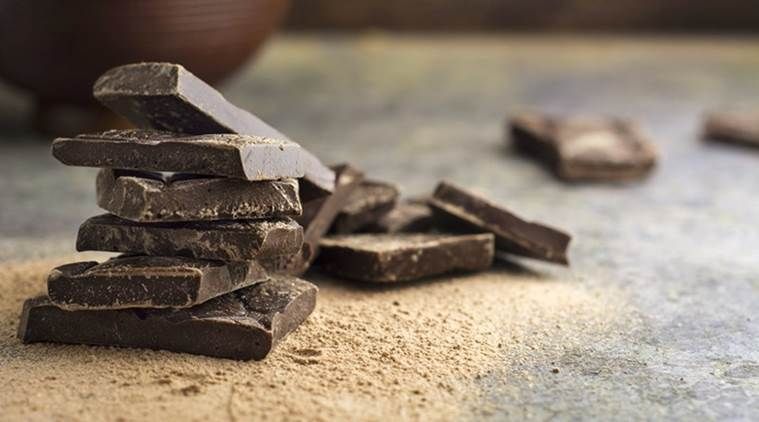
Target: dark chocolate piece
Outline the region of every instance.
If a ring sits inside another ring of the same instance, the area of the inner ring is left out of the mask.
[[[23,343],[49,342],[158,349],[239,360],[262,359],[288,334],[297,328],[311,313],[315,307],[317,287],[300,279],[276,277],[270,280],[212,299],[195,307],[183,309],[137,309],[82,311],[68,311],[55,306],[44,296],[27,300],[24,304],[18,334]]]
[[[408,281],[455,271],[480,271],[491,267],[494,255],[494,236],[488,233],[468,235],[433,234],[361,234],[347,235],[324,238],[320,243],[321,251],[318,262],[325,271],[347,278],[371,282],[387,282]]]
[[[559,118],[533,113],[525,113],[512,119],[510,123],[511,127],[512,139],[517,149],[537,157],[552,169],[559,178],[570,181],[621,181],[641,178],[650,172],[656,161],[656,150],[650,142],[633,123],[624,120],[611,118],[588,119],[584,118]]]
[[[423,232],[429,231],[434,226],[434,217],[431,208],[427,205],[426,201],[406,201],[397,205],[389,212],[376,221],[365,227],[363,231],[378,233],[400,233]]]
[[[363,174],[349,165],[344,164],[332,167],[337,177],[334,192],[327,196],[312,200],[303,204],[303,214],[295,219],[304,227],[304,241],[302,249],[296,254],[279,256],[262,260],[261,263],[272,272],[294,275],[300,275],[306,272],[319,253],[319,242],[329,229],[336,217],[347,201],[349,196],[359,185],[363,178]]]
[[[496,235],[496,248],[501,251],[514,254],[561,264],[568,265],[567,250],[571,237],[566,233],[544,225],[523,220],[507,210],[476,194],[447,182],[440,182],[428,204],[438,213],[440,217],[468,230],[490,232]]]
[[[77,240],[77,251],[95,250],[159,256],[183,256],[195,258],[228,261],[245,261],[263,257],[291,254],[300,250],[303,242],[303,228],[292,219],[286,218],[263,220],[251,220],[177,223],[138,223],[105,214],[87,219],[80,227]]]
[[[739,144],[749,146],[759,147],[759,111],[745,111],[741,112],[716,112],[708,114],[705,119],[704,126],[704,134],[706,139],[716,141]]]
[[[393,185],[377,181],[365,180],[350,195],[346,204],[341,210],[332,227],[332,232],[340,234],[346,234],[355,232],[371,223],[376,221],[389,212],[395,207],[399,194],[398,189]]]
[[[298,194],[298,182],[294,179],[254,182],[238,179],[197,177],[187,178],[180,174],[167,177],[150,173],[137,173],[132,171],[101,169],[97,177],[97,202],[100,207],[122,218],[142,222],[207,221],[269,218],[279,216],[299,216],[302,210]]]
[[[115,168],[152,171],[181,172],[205,175],[230,177],[255,181],[297,178],[304,176],[304,167],[301,146],[290,141],[242,135],[219,134],[190,136],[147,130],[111,130],[101,133],[80,135],[74,138],[59,138],[53,141],[52,153],[62,163],[75,166]]]
[[[213,298],[268,279],[268,273],[255,261],[225,263],[221,262],[179,257],[124,256],[111,259],[103,263],[91,262],[79,262],[60,266],[51,271],[47,282],[49,298],[55,305],[68,310],[142,308],[184,308],[194,306]]]
[[[106,72],[96,81],[93,89],[95,97],[102,103],[140,128],[149,128],[196,135],[226,133],[264,137],[288,141],[289,138],[251,113],[235,106],[229,102],[217,91],[180,65],[168,63],[139,63],[117,67]],[[334,173],[309,152],[303,149],[301,157],[306,177],[302,186],[304,201],[333,191],[335,178]]]

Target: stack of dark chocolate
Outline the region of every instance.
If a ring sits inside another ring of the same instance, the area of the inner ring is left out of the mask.
[[[122,253],[106,262],[78,262],[55,268],[48,277],[48,294],[25,302],[18,336],[25,342],[43,341],[152,348],[237,359],[263,359],[283,337],[298,327],[315,308],[317,287],[295,277],[305,271],[316,256],[317,245],[361,175],[345,165],[334,172],[303,148],[251,114],[228,103],[219,93],[177,64],[145,63],[118,67],[101,76],[93,88],[96,98],[141,129],[115,130],[54,140],[52,154],[66,165],[102,168],[97,175],[97,203],[109,213],[93,217],[81,224],[76,244],[78,251],[94,250]]]

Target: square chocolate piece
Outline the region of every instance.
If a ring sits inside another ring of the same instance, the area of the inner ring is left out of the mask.
[[[397,187],[387,183],[370,180],[364,180],[349,196],[347,202],[338,215],[332,227],[332,232],[340,234],[347,234],[355,232],[378,220],[389,212],[395,207],[399,194]]]
[[[720,142],[733,143],[748,146],[759,147],[759,111],[727,112],[714,112],[707,115],[704,124],[704,134],[707,139]]]
[[[551,168],[559,178],[569,181],[623,181],[642,178],[652,170],[656,161],[657,153],[652,144],[633,123],[615,118],[560,118],[534,113],[525,113],[515,117],[510,121],[511,137],[517,149],[535,157]]]
[[[138,172],[125,170],[101,169],[97,177],[97,202],[100,207],[119,217],[139,222],[215,221],[220,220],[261,219],[282,216],[300,216],[302,209],[298,194],[298,181],[293,179],[253,182],[238,179],[199,177],[193,177],[177,173],[168,176],[157,173]]]
[[[540,224],[523,220],[506,209],[479,195],[447,182],[440,182],[429,203],[448,227],[474,232],[489,232],[495,234],[496,249],[504,252],[560,264],[568,265],[567,251],[571,238],[568,234],[553,228]]]
[[[136,308],[185,308],[194,306],[213,298],[268,279],[268,273],[255,261],[229,263],[180,257],[123,256],[111,259],[103,263],[91,262],[80,262],[63,265],[52,270],[48,277],[48,297],[58,307],[69,310],[94,310]]]
[[[409,281],[455,271],[483,271],[492,265],[494,253],[494,238],[492,234],[457,235],[445,234],[354,234],[323,238],[320,244],[321,250],[318,262],[324,270],[334,275],[367,282],[388,282]]]
[[[238,360],[264,359],[279,342],[306,320],[315,307],[317,289],[313,284],[295,278],[275,277],[270,280],[212,299],[195,307],[183,309],[140,309],[68,311],[55,306],[46,296],[29,299],[24,304],[17,335],[24,343],[47,342],[156,349]]]

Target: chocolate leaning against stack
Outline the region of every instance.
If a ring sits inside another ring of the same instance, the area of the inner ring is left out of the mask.
[[[117,90],[108,91],[109,81],[123,88],[152,72],[155,77],[126,103],[150,105],[125,114],[142,129],[104,132],[54,140],[53,155],[66,165],[101,167],[97,180],[97,204],[111,213],[91,218],[80,226],[76,249],[121,252],[126,254],[102,263],[81,261],[53,269],[48,280],[48,295],[26,301],[18,334],[24,342],[45,341],[152,348],[237,359],[263,359],[283,337],[298,327],[315,308],[316,286],[292,276],[303,272],[314,258],[307,259],[298,271],[284,271],[273,263],[290,262],[310,249],[304,242],[304,230],[295,219],[302,215],[301,196],[330,201],[335,174],[304,149],[252,115],[227,103],[219,93],[179,66],[166,64],[140,64],[109,71],[96,85],[96,96],[119,111],[124,111]],[[316,244],[323,233],[311,236],[310,244]],[[308,188],[298,187],[302,177]]]

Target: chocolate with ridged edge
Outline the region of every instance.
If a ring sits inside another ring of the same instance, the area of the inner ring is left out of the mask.
[[[376,221],[388,213],[395,207],[399,194],[397,187],[387,183],[370,180],[364,180],[350,195],[346,204],[341,210],[332,226],[332,232],[340,234],[346,234],[355,232]]]
[[[25,343],[48,342],[157,349],[239,360],[264,359],[281,340],[307,319],[315,307],[317,291],[316,286],[300,279],[285,277],[274,277],[267,281],[223,295],[191,308],[181,309],[142,309],[67,311],[53,305],[46,296],[29,299],[24,304],[17,336]]]
[[[303,149],[293,141],[245,135],[221,134],[190,136],[158,131],[133,129],[129,130],[113,130],[92,134],[85,134],[72,138],[57,138],[52,143],[52,155],[66,165],[89,167],[98,167],[166,172],[179,172],[203,175],[228,177],[255,181],[299,178],[304,175]]]
[[[504,252],[560,264],[568,265],[567,250],[572,237],[559,230],[540,224],[523,220],[509,211],[479,195],[448,182],[443,181],[439,183],[429,202],[446,226],[474,232],[489,232],[495,235],[497,249]]]
[[[239,108],[230,103],[215,89],[178,64],[153,62],[123,65],[107,71],[95,83],[93,89],[94,96],[102,103],[140,128],[150,128],[197,135],[223,133],[257,136],[282,140],[290,140],[285,135],[248,111]],[[303,148],[301,158],[304,167],[305,177],[300,187],[304,201],[333,192],[335,175],[312,154]]]
[[[68,310],[84,310],[142,308],[185,308],[194,306],[213,298],[268,279],[268,273],[256,261],[222,262],[180,257],[122,256],[100,263],[90,261],[67,264],[53,269],[47,279],[48,296],[55,305]]]
[[[347,164],[332,166],[337,176],[334,192],[327,196],[312,200],[303,204],[303,214],[295,219],[304,227],[304,241],[302,249],[297,253],[290,255],[282,255],[261,260],[262,265],[273,272],[294,275],[300,275],[306,272],[316,258],[319,252],[319,242],[329,229],[337,215],[344,206],[349,196],[357,187],[363,179],[363,173]]]
[[[302,209],[298,194],[298,181],[293,179],[253,182],[236,179],[223,178],[191,177],[177,173],[170,176],[164,176],[160,174],[123,170],[101,169],[97,177],[97,202],[100,207],[119,217],[139,222],[217,221],[222,220],[257,219],[284,216],[297,216],[301,214]]]
[[[518,150],[534,156],[552,169],[559,178],[569,181],[624,181],[643,178],[654,168],[657,155],[656,150],[648,139],[634,123],[625,120],[613,118],[561,118],[535,113],[523,113],[510,120],[511,139]]]
[[[78,251],[94,250],[158,256],[183,256],[204,259],[227,261],[245,261],[254,259],[295,253],[301,249],[303,242],[303,229],[296,221],[286,217],[276,219],[177,223],[137,223],[108,214],[104,214],[87,219],[79,228],[76,246]]]
[[[317,262],[326,271],[334,275],[367,282],[388,282],[409,281],[456,271],[481,271],[491,267],[494,255],[494,236],[488,233],[459,235],[445,234],[359,234],[328,237],[321,240],[321,252]]]
[[[759,110],[752,111],[732,111],[712,112],[706,115],[704,122],[704,135],[707,140],[721,142],[738,144],[748,146],[759,147]]]

